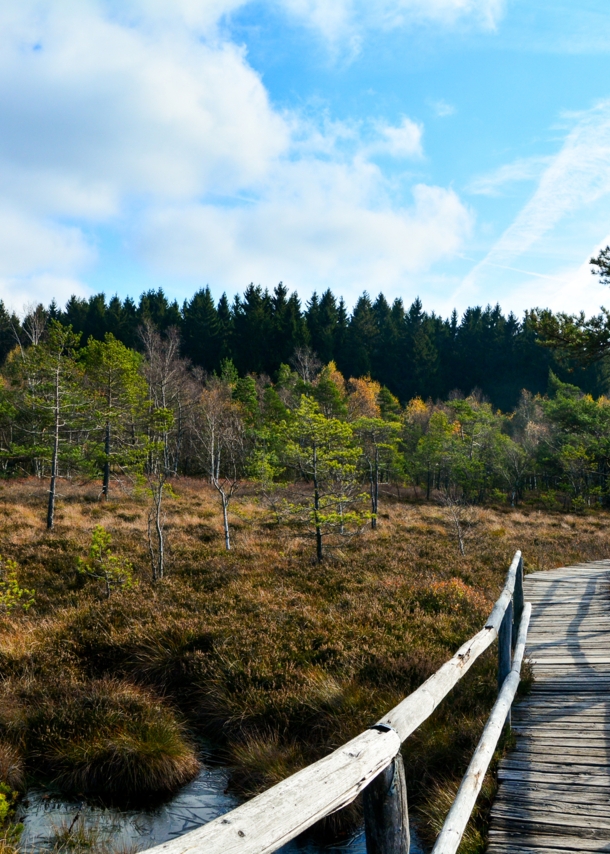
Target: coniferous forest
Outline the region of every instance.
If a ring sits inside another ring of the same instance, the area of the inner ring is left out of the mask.
[[[174,326],[180,333],[180,355],[208,373],[219,373],[222,361],[231,358],[240,376],[253,373],[275,380],[281,364],[289,364],[297,348],[310,347],[323,365],[333,361],[346,378],[368,375],[390,390],[403,404],[414,397],[445,399],[454,391],[467,395],[477,388],[493,406],[507,412],[517,405],[523,388],[534,394],[547,392],[550,368],[558,377],[596,395],[606,391],[605,372],[599,367],[582,368],[562,362],[550,350],[540,347],[530,314],[518,319],[512,312],[505,316],[499,306],[469,308],[460,319],[455,311],[447,319],[425,311],[419,298],[408,309],[398,298],[390,305],[382,293],[373,300],[365,292],[351,311],[329,290],[320,296],[316,294],[304,305],[280,283],[273,292],[251,285],[231,302],[224,294],[216,304],[208,287],[200,290],[182,304],[168,300],[162,290],[144,292],[138,301],[99,294],[86,299],[73,296],[62,310],[56,304],[31,310],[22,323],[0,304],[0,362],[15,345],[17,336],[24,345],[37,336],[37,327],[48,318],[71,326],[83,345],[92,337],[101,341],[108,332],[127,347],[142,351],[143,346],[139,330],[147,320],[162,334]]]

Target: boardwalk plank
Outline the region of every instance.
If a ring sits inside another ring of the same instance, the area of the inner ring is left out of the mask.
[[[500,764],[498,771],[499,789],[492,809],[487,854],[559,854],[563,852],[610,852],[610,595],[610,561],[599,561],[525,576],[525,597],[533,606],[526,654],[533,668],[535,680],[531,692],[513,710],[516,747]]]

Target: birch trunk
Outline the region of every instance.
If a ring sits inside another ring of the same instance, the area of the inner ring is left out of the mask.
[[[51,472],[47,516],[47,529],[52,529],[54,525],[54,521],[56,494],[56,488],[58,461],[59,440],[60,418],[60,372],[58,367],[55,374],[54,422],[54,427],[53,446],[51,464]]]

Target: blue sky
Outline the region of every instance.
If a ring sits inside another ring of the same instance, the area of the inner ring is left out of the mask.
[[[3,0],[0,11],[0,298],[17,310],[34,301],[98,292],[138,295],[145,288],[160,286],[180,301],[208,283],[214,294],[241,292],[250,281],[272,288],[281,279],[305,299],[329,286],[351,304],[363,290],[411,301],[418,295],[426,307],[442,313],[495,301],[518,313],[537,304],[559,310],[593,312],[610,298],[589,272],[588,259],[610,241],[610,14],[602,0],[323,0],[61,0]]]

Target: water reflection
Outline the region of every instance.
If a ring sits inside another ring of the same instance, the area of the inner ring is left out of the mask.
[[[19,818],[24,824],[22,847],[27,852],[47,851],[53,847],[58,831],[68,828],[74,821],[74,827],[84,827],[94,832],[99,843],[116,851],[141,851],[186,833],[233,809],[240,802],[227,791],[227,774],[223,769],[205,768],[193,782],[186,786],[169,802],[150,810],[129,810],[107,809],[76,802],[68,802],[50,797],[41,791],[30,791]],[[294,841],[278,849],[283,854],[366,854],[365,834],[361,831],[348,840],[327,845],[311,840]],[[412,854],[421,854],[421,850],[414,839],[411,848]]]

